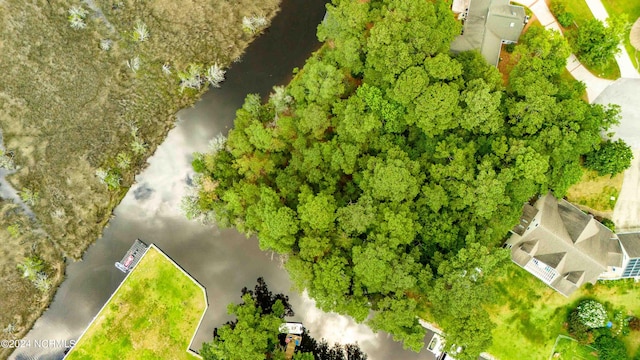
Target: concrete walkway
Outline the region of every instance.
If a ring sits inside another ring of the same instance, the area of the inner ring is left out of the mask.
[[[572,75],[576,79],[585,83],[589,102],[593,102],[613,81],[600,78],[594,75],[585,68],[572,53],[567,60],[567,69]],[[560,27],[544,0],[521,0],[519,3],[529,8],[538,19],[543,26],[547,29],[561,32]]]
[[[593,103],[596,98],[606,89],[612,84],[614,83],[612,80],[604,79],[598,77],[594,75],[582,65],[574,54],[571,54],[567,60],[567,69],[572,75],[576,79],[585,83],[586,87],[587,96],[590,103]]]
[[[634,66],[626,49],[623,43],[619,45],[620,52],[614,56],[617,62],[620,69],[621,77],[624,78],[640,78],[640,74]],[[606,21],[609,16],[601,1],[602,0],[585,0],[589,8],[593,14],[595,18],[601,21],[606,23]]]

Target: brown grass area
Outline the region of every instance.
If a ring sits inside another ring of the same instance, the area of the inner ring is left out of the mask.
[[[599,216],[611,218],[614,207],[621,189],[624,175],[622,173],[613,177],[609,176],[599,176],[596,172],[589,170],[585,170],[580,182],[574,185],[568,190],[567,197],[568,201],[580,205],[588,210],[595,210],[594,213]]]
[[[22,273],[17,266],[27,257],[37,254],[48,264],[43,270],[52,281],[52,288],[61,282],[64,269],[62,258],[52,242],[42,232],[38,231],[30,219],[24,215],[17,205],[0,200],[0,278],[2,282],[0,300],[0,332],[12,325],[15,330],[11,333],[0,333],[0,339],[17,339],[22,337],[28,330],[31,324],[48,304],[52,292],[41,292],[27,279],[22,277]],[[0,348],[0,358],[5,358],[10,354],[10,349]],[[20,229],[19,234],[11,234],[8,230],[9,225]]]
[[[95,0],[111,26],[79,0],[46,1],[0,0],[0,70],[3,76],[0,86],[0,123],[6,148],[14,153],[19,170],[8,179],[18,189],[27,188],[39,194],[39,201],[32,207],[38,222],[24,225],[28,234],[39,228],[47,241],[32,249],[30,242],[5,241],[5,234],[0,232],[0,239],[13,249],[2,257],[7,269],[13,269],[23,255],[34,251],[45,259],[51,268],[56,268],[62,255],[78,259],[89,245],[98,237],[112,212],[150,156],[172,127],[178,110],[194,103],[204,89],[180,92],[178,72],[194,62],[208,66],[216,62],[225,67],[237,60],[255,35],[243,30],[242,23],[243,16],[263,16],[270,20],[277,11],[280,0],[255,1],[251,0],[187,1],[158,0],[147,2],[128,0],[121,1]],[[26,294],[31,290],[16,290],[16,294],[0,299],[0,329],[6,327],[13,317],[20,317],[23,328],[28,328],[40,311],[40,299]],[[73,5],[82,5],[89,13],[84,30],[70,29],[67,10]],[[122,177],[120,189],[110,190],[95,176],[98,168],[116,170]],[[140,21],[147,26],[150,36],[146,42],[134,42],[132,35],[134,25]],[[145,152],[136,154],[131,146],[133,128],[138,128],[136,136],[147,144]],[[3,271],[1,281],[26,289],[28,284]],[[131,165],[122,169],[116,166],[116,157],[120,152],[131,157]],[[140,57],[140,69],[134,73],[127,65],[127,60]],[[108,51],[101,50],[99,42],[104,39],[113,40],[113,47]],[[168,75],[162,71],[162,64],[170,64],[172,73]],[[0,218],[0,231],[10,225],[5,218]],[[29,300],[15,307],[18,294]]]

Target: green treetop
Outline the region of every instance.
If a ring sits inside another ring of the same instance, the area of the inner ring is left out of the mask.
[[[277,88],[269,101],[261,106],[258,95],[248,96],[224,145],[216,152],[197,155],[193,166],[203,177],[198,204],[204,212],[214,211],[219,225],[230,225],[247,234],[257,234],[261,248],[287,254],[286,267],[297,289],[306,289],[321,309],[350,315],[359,321],[366,321],[372,309],[375,315],[368,322],[374,329],[385,330],[414,350],[421,349],[424,332],[416,317],[426,309],[433,313],[448,334],[447,341],[467,349],[464,356],[474,356],[489,345],[491,321],[481,305],[492,300],[481,276],[496,270],[501,255],[495,249],[519,218],[522,204],[537,193],[552,189],[559,197],[581,176],[580,158],[600,143],[600,133],[616,121],[616,112],[581,101],[579,86],[560,77],[568,51],[562,36],[531,28],[513,54],[519,61],[504,85],[496,68],[488,65],[476,51],[450,56],[449,44],[461,30],[445,1],[372,0],[367,2],[337,1],[328,6],[329,15],[317,32],[326,45],[311,57],[285,90]]]

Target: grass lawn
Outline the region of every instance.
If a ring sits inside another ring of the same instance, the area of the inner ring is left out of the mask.
[[[556,0],[559,2],[565,4],[566,10],[574,15],[574,25],[567,28],[561,27],[565,36],[569,42],[570,46],[572,43],[572,39],[571,32],[575,31],[580,26],[587,21],[594,18],[594,17],[584,0]],[[588,66],[582,62],[587,69],[595,75],[602,78],[614,80],[620,78],[620,70],[613,56],[606,65],[601,67],[592,67]]]
[[[569,188],[567,195],[568,201],[585,206],[597,212],[608,213],[612,212],[621,189],[624,176],[623,172],[613,177],[607,176],[599,176],[595,171],[585,170],[580,182]]]
[[[598,358],[596,349],[589,346],[580,344],[574,339],[562,336],[559,336],[556,344],[552,352],[552,359],[565,360],[597,360]],[[553,355],[558,354],[557,357]]]
[[[493,320],[497,326],[493,332],[493,344],[487,351],[499,359],[539,360],[548,358],[553,348],[558,335],[568,335],[564,325],[569,312],[584,298],[592,298],[604,303],[611,318],[615,310],[623,310],[628,314],[640,315],[640,285],[628,280],[602,282],[592,286],[584,286],[567,299],[527,272],[513,263],[508,268],[507,275],[493,281],[499,297],[497,304],[488,308]],[[640,334],[633,332],[623,339],[630,354],[635,354],[640,344]]]
[[[90,359],[196,359],[186,351],[190,341],[206,308],[205,298],[202,289],[157,250],[151,247],[116,293],[93,321],[86,332],[68,355],[68,360]]]
[[[615,16],[623,14],[627,14],[632,25],[640,16],[640,2],[636,1],[605,0],[601,0],[610,17],[611,16]],[[624,41],[625,47],[630,57],[636,68],[640,68],[639,62],[640,52],[635,50],[635,48],[630,44],[629,37],[629,32],[626,33]]]

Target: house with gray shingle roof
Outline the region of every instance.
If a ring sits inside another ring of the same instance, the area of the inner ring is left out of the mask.
[[[623,265],[621,269],[622,274],[619,278],[640,278],[640,233],[636,232],[634,233],[621,233],[617,234],[621,245],[623,257]]]
[[[515,226],[510,237],[506,243],[506,247],[510,248],[512,260],[517,264],[563,295],[568,296],[585,283],[594,283],[599,279],[616,279],[640,276],[640,233],[615,234],[609,229],[593,218],[565,200],[558,200],[549,193],[536,201],[534,205],[525,204],[519,224]]]
[[[451,51],[458,52],[473,50],[477,49],[490,64],[497,66],[499,61],[501,46],[503,44],[516,43],[528,19],[522,6],[511,5],[509,0],[454,0],[452,4],[452,10],[463,24],[463,32],[451,44]]]

